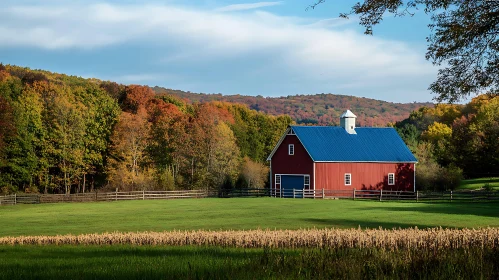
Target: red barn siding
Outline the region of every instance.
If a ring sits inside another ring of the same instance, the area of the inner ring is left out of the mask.
[[[414,163],[316,163],[316,189],[344,190],[347,189],[372,189],[397,190],[414,191]],[[351,185],[347,187],[344,183],[344,173],[351,173]],[[395,173],[395,185],[388,185],[388,173]]]
[[[275,183],[275,174],[306,174],[310,175],[310,189],[314,189],[314,181],[313,162],[308,153],[295,135],[287,135],[283,141],[276,151],[271,159],[272,183],[272,188],[276,188]],[[288,144],[294,144],[294,155],[288,155]]]

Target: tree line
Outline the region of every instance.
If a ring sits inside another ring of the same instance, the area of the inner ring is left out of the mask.
[[[389,122],[394,123],[402,120],[408,117],[411,112],[424,106],[429,107],[434,105],[431,103],[395,103],[367,98],[333,94],[328,93],[300,95],[292,95],[284,97],[273,97],[234,95],[195,93],[169,89],[154,86],[153,90],[157,93],[166,93],[190,100],[192,102],[200,102],[221,101],[244,104],[257,111],[272,115],[288,114],[298,125],[320,125],[324,126],[328,125],[339,126],[339,118],[346,108],[351,109],[357,116],[357,126],[385,126]]]
[[[265,160],[284,131],[292,121],[289,116],[271,116],[251,110],[244,105],[221,102],[191,103],[168,94],[156,94],[150,87],[135,85],[125,86],[112,82],[88,79],[0,64],[0,187],[2,193],[19,192],[70,193],[92,191],[96,189],[145,190],[204,189],[242,187],[264,187],[267,180],[268,170]]]
[[[483,94],[472,99],[469,103],[464,105],[454,104],[439,104],[432,108],[423,107],[415,111],[406,119],[394,125],[406,143],[415,154],[419,162],[416,172],[418,188],[429,189],[452,189],[458,186],[461,178],[474,178],[499,176],[499,96]]]

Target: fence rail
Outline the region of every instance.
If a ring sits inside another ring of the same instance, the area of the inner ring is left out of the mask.
[[[193,190],[159,191],[99,192],[72,194],[17,194],[0,196],[0,205],[32,204],[45,203],[74,202],[109,201],[134,200],[156,200],[215,197],[268,197],[304,199],[343,199],[366,200],[377,200],[381,201],[394,200],[431,201],[499,201],[499,192],[475,191],[419,192],[399,191],[377,190],[329,190],[321,189],[317,190],[299,189],[234,189],[221,191],[209,190]]]

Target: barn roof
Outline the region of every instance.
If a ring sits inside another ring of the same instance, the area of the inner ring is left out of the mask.
[[[417,162],[417,160],[400,137],[394,128],[373,128],[359,127],[355,128],[356,134],[350,134],[342,127],[306,126],[291,126],[294,132],[305,148],[311,157],[313,161],[318,162]],[[274,152],[269,157],[270,160]]]

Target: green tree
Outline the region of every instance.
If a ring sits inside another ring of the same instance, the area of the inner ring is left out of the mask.
[[[39,94],[35,91],[33,87],[28,87],[22,91],[13,104],[14,112],[15,133],[7,141],[7,146],[5,149],[5,163],[2,169],[3,180],[8,182],[14,190],[19,187],[26,192],[29,188],[34,189],[36,181],[37,175],[41,168],[39,157],[40,156],[42,140],[45,134],[42,121],[42,114],[43,108]]]
[[[71,187],[74,183],[78,183],[85,170],[85,164],[84,160],[85,150],[86,125],[85,120],[88,110],[85,105],[75,100],[68,88],[62,88],[51,92],[47,99],[47,112],[45,120],[48,127],[49,137],[48,142],[50,146],[49,152],[55,160],[57,166],[62,173],[62,181],[66,195],[71,192]]]

